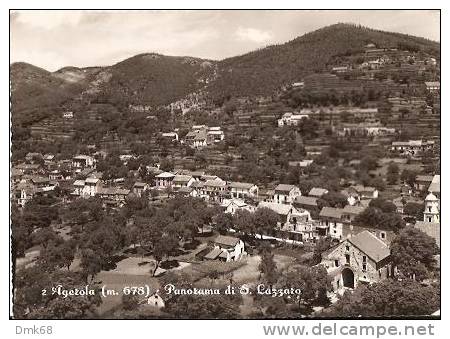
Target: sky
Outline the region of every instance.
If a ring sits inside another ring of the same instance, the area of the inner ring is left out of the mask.
[[[336,23],[354,23],[372,28],[409,34],[440,41],[440,11],[416,10],[319,10],[252,10],[228,11],[224,10],[208,11],[204,10],[190,11],[161,10],[157,11],[52,11],[24,10],[11,12],[10,17],[10,46],[11,62],[27,62],[51,71],[67,66],[75,66],[79,67],[111,65],[137,54],[154,52],[167,55],[190,56],[218,60],[238,55],[274,44],[284,43],[313,30]]]

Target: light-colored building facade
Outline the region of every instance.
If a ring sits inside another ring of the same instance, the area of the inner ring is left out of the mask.
[[[335,291],[345,288],[352,289],[361,283],[368,284],[373,283],[392,276],[392,267],[389,247],[369,231],[364,231],[356,235],[346,239],[322,254],[322,260],[321,264],[324,265],[332,282],[332,286]]]
[[[278,184],[280,185],[276,186],[274,191],[273,202],[280,204],[290,204],[294,203],[295,199],[300,196],[301,196],[301,192],[299,188],[297,186],[284,184]]]

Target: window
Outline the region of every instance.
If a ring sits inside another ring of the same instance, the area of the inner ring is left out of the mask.
[[[349,251],[350,250],[350,246],[348,245],[346,245],[346,251]]]
[[[339,260],[335,260],[335,267],[338,267],[339,265]]]
[[[367,256],[363,256],[362,259],[363,263],[367,263]]]
[[[381,239],[386,239],[386,233],[385,232],[381,232],[380,235]]]
[[[431,212],[431,207],[428,207],[428,212]]]
[[[348,254],[345,255],[346,260],[346,264],[348,264],[349,266],[350,262],[350,255]]]
[[[363,263],[362,268],[363,271],[367,271],[367,264],[365,263]]]

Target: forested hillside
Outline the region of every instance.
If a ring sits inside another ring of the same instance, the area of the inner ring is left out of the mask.
[[[125,98],[130,103],[134,103],[145,104],[153,106],[167,104],[185,96],[190,93],[195,91],[204,86],[205,81],[213,74],[214,67],[214,63],[210,61],[188,57],[175,57],[153,54],[141,54],[125,60],[111,67],[107,70],[111,75],[110,80],[101,87],[100,100],[113,102],[119,98]]]
[[[284,44],[272,46],[243,55],[223,60],[219,64],[219,75],[217,80],[209,86],[210,92],[215,96],[269,95],[275,90],[284,84],[288,84],[299,80],[307,74],[323,71],[335,56],[353,54],[361,51],[366,44],[373,43],[378,48],[395,48],[413,51],[424,51],[439,58],[440,47],[438,43],[425,39],[398,33],[385,32],[349,24],[336,24],[306,34]]]

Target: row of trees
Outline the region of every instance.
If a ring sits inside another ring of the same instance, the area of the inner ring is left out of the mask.
[[[215,225],[218,232],[224,234],[230,229],[233,229],[245,236],[252,236],[258,234],[262,237],[265,235],[272,235],[277,225],[279,219],[277,214],[273,211],[267,208],[259,208],[254,212],[240,209],[233,215],[221,212],[215,217]]]

